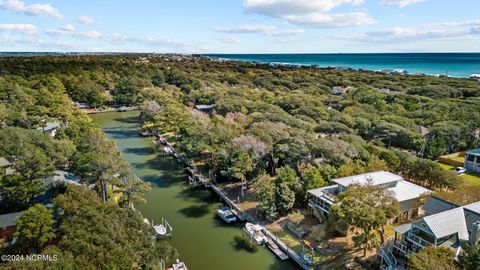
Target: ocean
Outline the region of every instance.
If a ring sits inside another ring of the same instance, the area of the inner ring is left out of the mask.
[[[419,73],[430,75],[446,75],[454,77],[468,77],[472,74],[480,74],[480,53],[367,53],[363,54],[211,54],[205,55],[216,58],[223,58],[244,61],[252,61],[268,63],[282,63],[308,65],[318,65],[322,67],[326,67],[330,66],[372,70],[395,69],[406,69],[410,74]]]

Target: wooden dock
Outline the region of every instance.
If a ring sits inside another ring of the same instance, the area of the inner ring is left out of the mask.
[[[255,219],[247,213],[242,211],[221,189],[216,186],[206,177],[199,172],[195,166],[189,165],[187,163],[183,156],[176,151],[174,147],[157,132],[153,131],[152,132],[159,142],[172,149],[177,156],[182,160],[177,160],[186,166],[186,170],[191,174],[188,178],[190,184],[197,186],[203,185],[205,188],[209,188],[213,191],[230,207],[232,212],[242,221],[246,221],[255,222]],[[313,270],[314,266],[306,263],[304,259],[284,243],[275,235],[265,228],[264,233],[267,237],[268,240],[267,245],[270,250],[282,260],[285,260],[291,257],[303,270]]]
[[[278,257],[283,261],[289,259],[289,256],[281,250],[277,244],[275,243],[271,237],[267,236],[268,242],[267,240],[267,245],[270,250]]]

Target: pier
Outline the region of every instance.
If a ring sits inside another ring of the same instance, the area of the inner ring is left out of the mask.
[[[232,212],[242,221],[247,221],[254,222],[255,218],[243,211],[219,188],[212,183],[207,177],[200,173],[198,171],[196,167],[188,164],[181,154],[176,151],[170,143],[157,132],[153,131],[152,132],[156,138],[155,141],[165,145],[171,150],[178,162],[184,164],[189,174],[188,180],[190,185],[195,186],[199,186],[203,185],[205,188],[209,188],[214,192],[230,207]],[[298,254],[284,243],[276,236],[264,227],[264,233],[268,240],[267,243],[267,247],[279,258],[283,261],[292,258],[303,270],[313,270],[314,266],[309,264]]]

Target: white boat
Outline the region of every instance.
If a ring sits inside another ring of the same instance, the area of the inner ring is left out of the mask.
[[[173,264],[171,269],[176,270],[188,270],[187,267],[184,262],[181,262],[177,259],[175,264]]]
[[[263,232],[264,228],[261,226],[260,225],[247,222],[245,225],[244,231],[250,236],[253,241],[260,245],[266,243],[268,240],[266,236],[265,236]]]
[[[224,221],[228,223],[235,222],[237,219],[233,212],[232,211],[229,207],[223,207],[222,209],[218,209],[217,212],[218,216],[220,216]]]
[[[163,224],[158,224],[160,225],[156,225],[152,227],[154,228],[156,232],[158,237],[162,237],[166,236],[167,232],[166,228],[165,227]]]

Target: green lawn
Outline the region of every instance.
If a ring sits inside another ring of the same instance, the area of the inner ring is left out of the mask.
[[[480,185],[480,176],[478,175],[466,173],[459,176],[465,180],[465,184],[468,185]],[[453,170],[454,167],[453,166],[441,163],[438,163],[440,167],[446,170]]]

